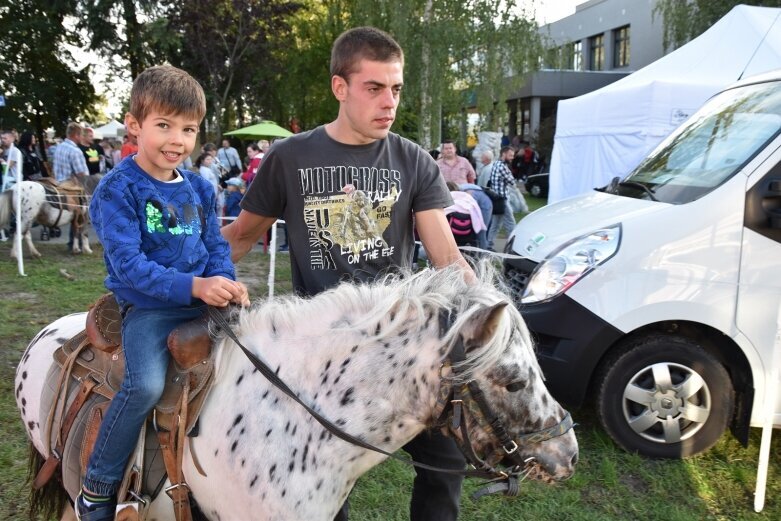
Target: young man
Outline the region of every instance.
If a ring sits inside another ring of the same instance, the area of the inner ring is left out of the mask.
[[[504,146],[500,152],[500,158],[489,166],[490,170],[490,179],[488,185],[500,198],[504,199],[504,208],[497,212],[498,208],[494,207],[493,215],[489,229],[487,238],[489,250],[494,250],[495,246],[495,241],[500,229],[504,228],[509,234],[515,228],[515,220],[512,208],[508,201],[509,191],[515,187],[515,180],[508,165],[513,159],[515,152],[513,148],[509,146]]]
[[[88,168],[89,175],[94,175],[102,173],[101,162],[101,158],[104,154],[104,150],[101,145],[96,144],[94,140],[94,130],[90,127],[87,126],[83,127],[79,147],[83,154]]]
[[[138,152],[125,159],[101,180],[92,198],[89,212],[103,247],[107,271],[106,287],[115,294],[123,316],[122,340],[125,357],[125,377],[102,422],[75,508],[82,521],[114,520],[115,495],[122,479],[127,460],[136,445],[141,426],[162,394],[169,357],[166,341],[169,333],[179,324],[203,316],[208,306],[226,306],[230,302],[248,304],[247,287],[236,281],[228,245],[220,235],[213,187],[194,173],[174,168],[193,150],[200,122],[206,110],[204,91],[189,74],[170,66],[149,68],[137,77],[131,90],[130,107],[125,119],[128,131],[138,139]]]
[[[241,203],[243,210],[235,222],[222,229],[231,246],[234,261],[244,256],[280,216],[286,220],[289,234],[289,247],[295,290],[304,295],[314,295],[345,280],[369,280],[386,271],[411,266],[413,249],[413,221],[431,260],[437,268],[456,263],[463,267],[466,278],[475,276],[458,251],[443,209],[453,203],[437,167],[427,151],[389,131],[394,120],[403,83],[403,51],[389,34],[366,26],[344,32],[333,45],[331,61],[331,89],[339,104],[338,118],[324,126],[275,142],[262,161],[259,171]],[[411,520],[456,520],[462,478],[418,469],[412,497]],[[417,461],[449,468],[463,469],[465,461],[453,442],[438,433],[426,432],[404,447]],[[337,519],[347,519],[346,503]]]

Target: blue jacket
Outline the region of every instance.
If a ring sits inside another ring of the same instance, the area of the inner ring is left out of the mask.
[[[142,308],[178,307],[191,304],[193,276],[206,277],[220,275],[235,280],[235,270],[230,258],[230,247],[221,235],[215,209],[216,199],[213,187],[204,179],[188,171],[178,171],[182,179],[178,182],[167,183],[156,180],[141,169],[130,155],[103,178],[92,196],[90,214],[96,233],[104,248],[104,258],[108,274],[104,285],[114,292],[120,305],[132,304]]]

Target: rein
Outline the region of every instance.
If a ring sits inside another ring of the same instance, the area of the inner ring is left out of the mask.
[[[357,446],[383,455],[412,466],[449,474],[489,479],[496,481],[474,493],[473,500],[488,494],[503,492],[506,495],[519,495],[519,483],[518,476],[522,474],[527,461],[522,461],[517,452],[518,444],[509,437],[498,418],[492,413],[476,383],[471,381],[463,386],[470,389],[472,396],[480,396],[476,401],[484,416],[492,418],[491,427],[499,439],[502,446],[515,465],[508,471],[499,470],[488,464],[478,457],[473,449],[467,433],[466,422],[461,422],[463,398],[460,392],[455,387],[447,394],[454,397],[449,401],[453,412],[452,431],[460,429],[466,443],[464,447],[459,444],[460,449],[475,468],[474,470],[458,470],[441,468],[409,460],[375,446],[342,430],[300,399],[270,367],[242,344],[221,311],[215,307],[209,306],[209,313],[212,319],[243,352],[256,369],[271,383],[301,406],[330,433],[342,440]],[[563,420],[553,427],[521,436],[520,441],[530,440],[535,443],[554,438],[563,434],[573,427],[572,420],[568,412]],[[457,362],[465,359],[463,342],[460,338],[453,349]],[[440,315],[440,327],[444,328],[450,325],[449,315]],[[445,407],[440,418],[447,414],[449,408]]]

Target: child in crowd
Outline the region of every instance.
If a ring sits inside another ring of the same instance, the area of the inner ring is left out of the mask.
[[[217,207],[217,213],[218,217],[221,217],[223,213],[224,202],[223,189],[220,184],[220,178],[215,172],[213,168],[214,163],[216,160],[214,156],[207,152],[203,152],[196,160],[195,165],[200,176],[208,181],[213,187],[216,195]]]
[[[241,179],[237,177],[227,179],[226,183],[227,185],[225,199],[225,217],[238,217],[241,210],[240,205],[245,190],[244,185]]]
[[[101,180],[92,198],[89,214],[103,247],[107,272],[106,287],[115,294],[123,316],[122,339],[125,358],[125,376],[120,390],[111,402],[101,426],[75,508],[82,521],[113,520],[117,493],[128,458],[136,445],[141,427],[163,391],[169,358],[166,341],[168,334],[179,324],[202,316],[209,306],[226,306],[231,302],[248,305],[247,288],[236,280],[229,247],[220,234],[215,192],[210,183],[195,174],[174,168],[193,150],[199,126],[206,109],[204,93],[199,84],[185,72],[170,65],[149,68],[138,76],[131,89],[130,108],[124,120],[128,131],[138,141],[138,152],[124,160]]]

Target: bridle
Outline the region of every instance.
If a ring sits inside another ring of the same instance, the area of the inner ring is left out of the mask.
[[[500,419],[492,412],[476,382],[471,381],[455,386],[452,379],[440,376],[440,398],[445,393],[439,419],[450,418],[448,429],[453,433],[460,432],[462,440],[453,436],[461,451],[475,469],[459,470],[441,468],[409,460],[379,448],[343,431],[299,398],[272,369],[242,344],[223,315],[222,310],[209,306],[209,313],[212,319],[243,352],[256,369],[271,383],[301,406],[330,433],[348,443],[385,455],[408,465],[449,474],[489,479],[492,483],[472,494],[473,500],[488,494],[501,493],[515,497],[520,491],[520,482],[526,478],[526,468],[533,458],[523,460],[519,453],[519,446],[529,443],[537,443],[555,438],[564,434],[575,426],[568,411],[563,419],[553,426],[542,430],[520,435],[514,440],[510,437]],[[483,459],[478,456],[469,437],[465,417],[468,410],[481,428],[498,439],[501,449]],[[452,366],[465,360],[464,339],[458,338],[442,366]],[[440,313],[440,330],[448,331],[453,322],[452,313]],[[495,466],[506,457],[514,464],[509,469],[501,470]]]
[[[535,458],[524,458],[521,454],[520,446],[539,443],[561,436],[574,427],[573,419],[568,411],[558,423],[550,427],[512,437],[499,417],[491,408],[477,382],[473,380],[457,383],[460,364],[466,360],[465,348],[463,338],[459,337],[454,344],[440,370],[440,390],[434,415],[438,418],[437,425],[447,429],[452,434],[452,438],[471,465],[477,470],[495,478],[491,484],[473,493],[475,499],[489,494],[502,493],[509,496],[517,496],[520,492],[520,483],[529,473],[528,468]],[[477,427],[498,441],[498,446],[493,452],[482,457],[478,454],[470,437],[467,419],[467,415],[471,416]],[[440,328],[446,330],[452,321],[450,317],[440,316]],[[499,463],[506,460],[511,461],[511,467],[503,469],[496,468]],[[450,377],[443,375],[449,370],[454,375]]]

